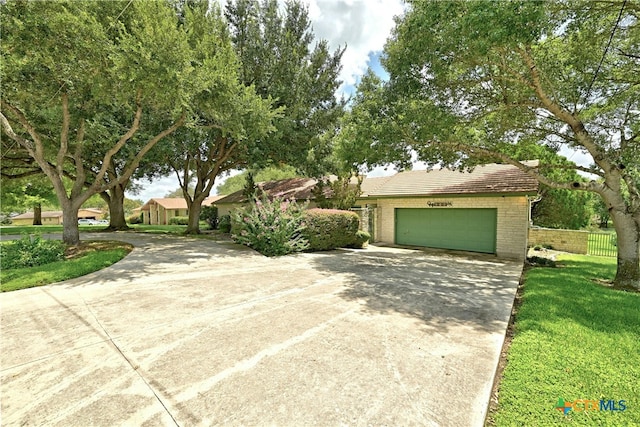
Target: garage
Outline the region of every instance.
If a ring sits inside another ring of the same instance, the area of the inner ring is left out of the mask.
[[[395,208],[395,228],[396,244],[401,245],[417,246],[487,253],[496,253],[497,218],[497,209],[471,208],[445,208]]]

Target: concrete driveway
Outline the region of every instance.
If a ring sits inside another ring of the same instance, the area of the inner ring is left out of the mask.
[[[471,256],[377,247],[267,259],[235,244],[208,240],[118,233],[95,237],[132,241],[137,247],[125,260],[100,272],[60,284],[1,294],[1,425],[95,426],[218,425],[377,425],[482,426],[495,372],[522,264],[480,255]]]

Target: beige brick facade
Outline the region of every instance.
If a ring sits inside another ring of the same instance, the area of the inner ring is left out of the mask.
[[[188,209],[168,209],[156,203],[151,203],[148,210],[143,211],[143,224],[160,225],[166,225],[170,224],[171,218],[176,217],[188,217]]]
[[[395,208],[430,208],[428,203],[441,203],[446,204],[451,203],[450,207],[431,207],[431,209],[466,208],[492,208],[497,209],[497,223],[496,252],[497,256],[507,258],[524,259],[526,254],[529,218],[529,202],[527,196],[494,196],[458,197],[452,197],[380,198],[376,200],[369,198],[365,201],[370,205],[376,204],[376,241],[391,244],[395,244]]]
[[[587,231],[538,228],[531,228],[529,231],[529,246],[544,245],[549,245],[556,250],[580,254],[588,254],[588,246],[589,232]]]

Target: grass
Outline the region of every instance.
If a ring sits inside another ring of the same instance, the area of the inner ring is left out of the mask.
[[[125,257],[133,248],[130,244],[114,241],[87,241],[78,246],[68,248],[65,260],[35,267],[12,269],[8,270],[4,269],[0,271],[0,291],[5,292],[49,284],[82,276],[109,266]]]
[[[182,234],[186,231],[187,225],[154,225],[138,224],[133,225],[128,225],[136,232],[142,233],[159,234]]]
[[[0,226],[0,234],[11,235],[18,235],[34,233],[44,234],[47,233],[62,233],[63,229],[63,225],[47,225],[35,226],[31,225],[25,226],[9,226]],[[91,231],[99,232],[104,230],[106,226],[98,226],[85,225],[79,226],[79,230],[84,232]]]
[[[546,426],[563,425],[586,426],[640,426],[640,367],[638,356],[640,352],[640,294],[615,291],[598,283],[613,279],[617,259],[576,255],[559,258],[559,268],[534,268],[527,271],[521,305],[516,315],[515,333],[508,351],[507,362],[500,384],[497,409],[491,413],[487,424],[498,426]],[[579,399],[626,401],[626,411],[570,411],[566,416],[554,407],[560,398],[572,402]]]
[[[63,225],[48,225],[36,226],[31,225],[27,226],[4,226],[0,227],[0,234],[13,235],[19,235],[33,233],[62,233],[63,229]],[[128,224],[132,231],[143,233],[158,234],[183,234],[188,226],[184,225],[162,225]],[[85,232],[92,231],[97,232],[104,231],[105,226],[94,226],[86,225],[84,226],[79,226],[80,231]],[[208,230],[208,223],[200,221],[200,230]]]

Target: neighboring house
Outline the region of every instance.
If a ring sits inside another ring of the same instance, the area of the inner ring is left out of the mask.
[[[288,200],[309,201],[309,208],[316,207],[312,200],[314,196],[312,192],[318,182],[317,179],[296,177],[298,178],[289,178],[276,181],[262,182],[255,183],[259,190],[271,199],[277,197]],[[227,215],[233,210],[237,208],[242,207],[248,202],[247,197],[243,194],[245,190],[239,190],[227,196],[224,196],[216,202],[219,216]],[[327,187],[325,191],[325,196],[330,196],[330,191]]]
[[[42,221],[42,225],[59,225],[63,223],[63,215],[62,211],[42,211],[41,215]],[[78,210],[78,219],[101,219],[103,215],[102,209],[85,208]],[[33,225],[34,213],[32,212],[26,212],[26,213],[18,215],[12,218],[12,225]]]
[[[365,178],[361,185],[362,193],[354,209],[360,212],[362,227],[372,233],[372,241],[398,245],[439,248],[495,254],[500,257],[522,259],[526,256],[528,226],[530,222],[531,201],[538,193],[538,182],[515,166],[500,164],[490,164],[476,167],[472,172],[462,172],[443,169],[428,171],[423,170],[402,172],[390,177]],[[315,180],[307,178],[297,178],[301,181],[285,180],[259,184],[270,195],[279,193],[287,199],[289,194],[295,194],[297,200],[312,199],[311,193]],[[220,215],[246,203],[240,191],[217,201]],[[536,163],[529,162],[530,167]]]
[[[172,217],[184,217],[188,216],[188,210],[186,200],[183,198],[152,198],[140,208],[143,216],[143,224],[164,225],[168,225]],[[203,201],[202,206],[210,206],[219,199],[223,198],[225,196],[212,196],[207,198]]]

